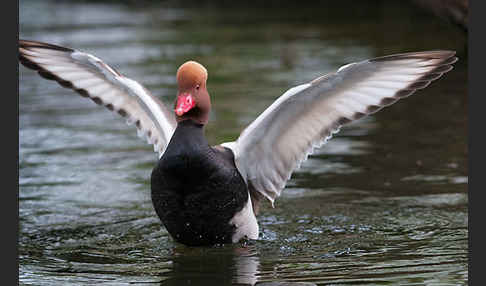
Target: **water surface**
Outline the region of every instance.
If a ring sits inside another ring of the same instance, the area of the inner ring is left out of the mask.
[[[19,4],[20,38],[45,41],[75,48],[94,54],[127,76],[139,81],[167,104],[171,104],[176,93],[175,73],[179,65],[189,59],[201,61],[209,70],[208,88],[211,95],[213,108],[206,134],[211,144],[234,140],[242,129],[288,88],[335,70],[346,63],[392,53],[433,49],[457,49],[460,60],[452,71],[426,89],[374,115],[348,125],[295,172],[273,209],[266,203],[258,218],[261,230],[260,240],[234,245],[192,248],[175,243],[157,218],[151,204],[149,178],[157,159],[152,147],[137,137],[135,129],[117,115],[23,67],[19,68],[19,278],[21,285],[85,285],[90,284],[119,285],[140,283],[144,285],[251,285],[274,281],[312,282],[319,285],[355,284],[446,285],[466,285],[468,280],[467,57],[465,50],[466,36],[459,30],[399,1],[340,2],[316,7],[222,7],[206,3],[193,8],[168,4],[134,4],[21,0]]]

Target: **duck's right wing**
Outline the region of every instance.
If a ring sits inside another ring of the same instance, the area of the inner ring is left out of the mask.
[[[259,197],[264,196],[272,202],[279,196],[291,174],[307,157],[316,148],[320,147],[340,129],[341,125],[375,112],[429,85],[433,81],[452,69],[452,65],[457,59],[454,51],[429,51],[425,52],[408,53],[375,58],[342,66],[337,72],[329,74],[290,89],[281,96],[246,128],[235,142],[221,144],[233,150],[236,166],[248,185],[251,192]]]
[[[150,92],[137,82],[124,76],[93,55],[68,48],[40,42],[24,40],[19,40],[19,60],[24,66],[37,71],[43,77],[50,80],[54,80],[64,87],[72,89],[81,95],[90,98],[97,104],[102,105],[126,118],[128,124],[135,124],[139,137],[145,137],[149,143],[154,145],[154,149],[161,157],[175,129],[176,123],[174,114],[168,110],[160,100],[150,94]]]

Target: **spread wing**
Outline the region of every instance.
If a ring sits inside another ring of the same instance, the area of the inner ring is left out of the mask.
[[[428,51],[422,52],[399,54],[371,59],[343,66],[336,72],[318,78],[310,82],[291,88],[281,96],[247,127],[235,142],[223,143],[222,145],[234,150],[236,166],[247,183],[251,192],[256,193],[257,200],[262,195],[272,202],[278,197],[291,175],[315,148],[320,147],[338,131],[342,125],[377,111],[425,87],[452,69],[452,64],[457,61],[454,51]]]
[[[162,102],[150,94],[150,92],[137,82],[122,75],[99,59],[92,55],[68,48],[40,42],[23,40],[19,40],[19,60],[24,66],[37,71],[43,77],[50,80],[54,80],[64,87],[72,89],[82,96],[89,98],[98,104],[102,105],[126,118],[128,124],[135,124],[139,137],[145,137],[148,142],[154,145],[154,150],[162,155],[175,129],[176,123],[173,113],[169,112]]]

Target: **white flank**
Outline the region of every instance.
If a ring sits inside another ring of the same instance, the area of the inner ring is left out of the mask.
[[[234,217],[231,219],[230,224],[235,225],[236,229],[234,234],[232,238],[232,242],[235,243],[239,241],[245,237],[245,236],[250,239],[258,239],[259,229],[258,223],[253,211],[250,195],[248,193],[248,201],[244,208],[240,212],[236,213]]]

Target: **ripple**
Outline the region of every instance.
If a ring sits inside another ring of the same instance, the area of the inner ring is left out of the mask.
[[[401,180],[404,181],[421,181],[446,184],[444,183],[463,184],[467,184],[468,182],[468,177],[466,176],[443,175],[424,175],[420,174],[418,175],[410,176],[402,178]]]

